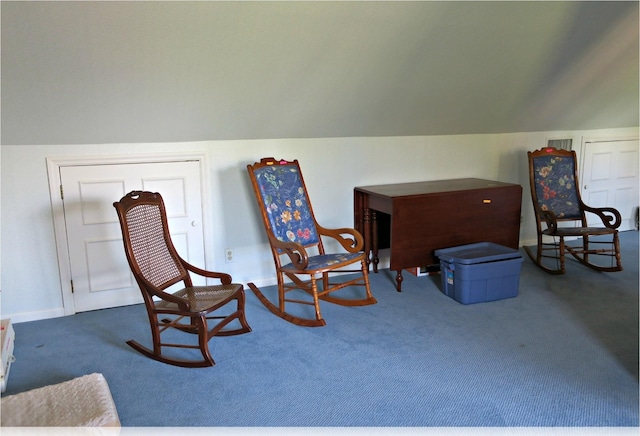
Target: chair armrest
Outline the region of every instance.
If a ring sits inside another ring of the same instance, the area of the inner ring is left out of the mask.
[[[558,227],[557,223],[557,219],[555,213],[551,211],[540,210],[539,213],[541,219],[545,221],[547,227],[550,231],[555,233],[556,232]]]
[[[142,278],[143,282],[140,286],[145,286],[149,293],[158,298],[162,300],[174,303],[178,305],[179,310],[186,312],[191,311],[191,306],[188,300],[186,299],[158,289],[150,283],[146,285],[147,281]]]
[[[281,241],[276,238],[269,232],[269,239],[271,246],[280,250],[289,257],[296,269],[303,270],[308,266],[309,257],[305,249],[300,243]]]
[[[317,226],[319,235],[331,237],[338,241],[345,250],[351,253],[354,253],[362,250],[364,246],[364,240],[362,235],[356,230],[352,228],[327,229],[319,225]],[[344,235],[347,235],[351,237],[345,237]]]
[[[195,266],[190,264],[183,259],[180,259],[182,263],[187,270],[201,276],[218,279],[220,280],[222,284],[226,285],[231,284],[232,280],[232,276],[226,273],[204,270]]]
[[[584,210],[599,216],[606,228],[617,229],[621,224],[621,215],[617,209],[610,207],[603,207],[599,208],[583,205]]]
[[[177,304],[180,311],[187,312],[191,311],[191,305],[187,299],[157,289],[153,285],[149,284],[147,288],[151,294],[165,301],[168,301]],[[218,278],[222,284],[226,285],[231,284],[232,280],[231,275],[224,273],[204,270],[193,265],[192,265],[181,258],[179,260],[187,270],[201,276],[209,278]]]

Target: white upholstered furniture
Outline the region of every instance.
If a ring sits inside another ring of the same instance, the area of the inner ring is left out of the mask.
[[[1,400],[1,427],[119,427],[120,423],[116,408],[106,380],[102,374],[94,373],[64,382],[4,397]]]

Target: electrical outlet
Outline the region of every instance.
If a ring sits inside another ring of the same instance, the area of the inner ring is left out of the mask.
[[[229,248],[225,249],[225,261],[226,263],[230,263],[233,262],[233,249]]]

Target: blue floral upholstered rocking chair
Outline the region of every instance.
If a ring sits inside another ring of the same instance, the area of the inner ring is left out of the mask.
[[[535,214],[537,230],[537,246],[534,254],[529,247],[524,247],[525,251],[535,264],[548,273],[557,274],[565,273],[565,253],[569,253],[581,263],[596,270],[610,272],[622,270],[617,227],[621,225],[621,214],[613,207],[590,207],[583,203],[579,190],[575,151],[560,150],[548,147],[528,153],[531,195]],[[601,219],[602,226],[595,227],[587,224],[587,213],[594,214]],[[566,243],[564,238],[577,239],[578,243]]]
[[[277,276],[278,304],[274,304],[252,283],[247,284],[263,304],[273,313],[293,324],[310,327],[327,325],[321,314],[319,300],[346,306],[359,306],[375,304],[377,300],[371,295],[367,267],[363,250],[363,236],[352,228],[328,229],[320,226],[316,221],[297,160],[288,161],[265,158],[247,167],[259,207],[274,260]],[[322,237],[333,238],[345,249],[345,253],[326,254]],[[331,293],[349,287],[364,287],[364,295],[336,297]],[[298,308],[313,305],[315,316],[301,312],[293,313],[287,309],[287,303],[299,304]],[[288,297],[293,290],[304,296],[306,292],[311,298],[302,299]],[[343,280],[334,282],[336,274],[352,274]]]

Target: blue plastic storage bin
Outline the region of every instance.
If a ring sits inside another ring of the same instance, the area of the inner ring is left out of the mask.
[[[507,298],[516,297],[518,293],[521,266],[523,259],[518,251],[504,246],[488,242],[478,243],[444,249],[435,250],[434,254],[440,259],[442,292],[446,295],[463,304],[468,304],[499,300]]]

